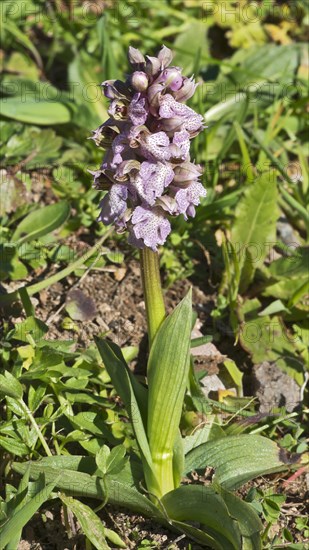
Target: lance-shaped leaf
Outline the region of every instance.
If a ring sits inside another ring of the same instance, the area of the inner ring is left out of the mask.
[[[113,343],[106,340],[96,339],[96,343],[103,361],[106,369],[118,394],[124,403],[131,420],[135,435],[144,460],[150,469],[152,468],[152,460],[145,430],[144,421],[139,405],[143,400],[143,396],[147,397],[147,392],[144,394],[144,389],[134,378],[125,361],[121,352],[120,348]],[[146,402],[141,406],[145,409]]]
[[[195,527],[190,524],[170,519],[170,524],[181,532],[185,534],[190,538],[196,542],[202,544],[215,550],[225,550],[222,546],[215,538],[199,528]]]
[[[222,486],[218,486],[218,490],[226,505],[232,518],[236,520],[242,536],[242,546],[243,550],[260,550],[262,543],[260,534],[263,526],[255,510],[249,504],[242,500],[234,494],[223,489]]]
[[[16,512],[2,528],[0,540],[0,548],[3,549],[7,544],[11,543],[17,533],[21,531],[23,527],[27,524],[43,503],[49,498],[52,491],[56,484],[59,477],[59,472],[54,470],[54,476],[50,483],[21,508]]]
[[[0,399],[2,396],[1,394],[17,399],[21,399],[23,394],[23,388],[19,381],[8,371],[4,371],[4,375],[0,374]]]
[[[211,486],[191,485],[187,485],[170,492],[162,498],[162,504],[170,519],[182,522],[190,521],[199,522],[201,528],[210,538],[207,543],[217,550],[239,550],[242,548],[241,535],[237,522],[231,517],[228,509],[221,495]],[[215,540],[217,544],[211,544],[211,539]]]
[[[71,497],[61,494],[60,497],[63,502],[76,517],[83,531],[87,538],[97,550],[109,550],[110,548],[106,540],[106,538],[109,532],[105,529],[101,520],[90,507]],[[126,548],[120,538],[117,541],[121,548]]]
[[[70,206],[65,200],[57,203],[41,208],[32,212],[21,221],[14,233],[12,237],[12,242],[17,241],[19,244],[39,238],[59,228],[68,218],[70,211]]]
[[[144,514],[149,517],[160,517],[161,515],[159,511],[153,503],[145,496],[137,491],[137,489],[133,486],[134,482],[126,477],[125,481],[120,474],[116,474],[115,478],[110,475],[106,475],[105,480],[100,477],[82,472],[61,468],[65,462],[61,461],[55,462],[56,458],[62,459],[67,457],[48,457],[41,461],[31,463],[13,463],[13,469],[17,472],[23,474],[26,470],[28,464],[30,464],[30,477],[35,480],[39,479],[40,475],[44,474],[47,482],[55,480],[61,470],[61,476],[56,483],[56,487],[70,496],[89,498],[93,498],[102,501],[107,497],[109,503],[119,506],[123,506],[138,513]],[[55,467],[48,466],[49,463]]]
[[[262,265],[270,247],[272,247],[276,240],[276,223],[279,212],[277,206],[277,192],[276,177],[268,171],[258,177],[255,182],[246,188],[243,198],[239,202],[235,212],[235,220],[232,228],[231,237],[231,241],[238,256],[240,271],[241,269],[240,289],[245,290],[252,279],[256,268]]]
[[[156,476],[160,484],[161,495],[174,488],[173,471],[173,452],[178,434],[184,396],[189,373],[190,359],[190,343],[192,308],[191,303],[191,290],[169,317],[163,322],[152,344],[148,365],[148,411],[147,434]]]
[[[207,442],[193,449],[186,455],[185,472],[188,473],[193,470],[205,469],[207,465],[215,468],[215,479],[226,489],[236,489],[248,481],[258,476],[280,471],[286,469],[288,464],[292,462],[287,458],[284,450],[279,447],[276,443],[269,439],[259,435],[241,434],[243,435],[229,436],[216,440]]]
[[[2,105],[2,115],[9,118],[30,124],[50,126],[50,125],[63,124],[68,123],[71,119],[71,113],[69,107],[64,103],[53,101],[36,101],[31,98],[24,101],[22,97],[14,96],[16,97],[6,98]]]

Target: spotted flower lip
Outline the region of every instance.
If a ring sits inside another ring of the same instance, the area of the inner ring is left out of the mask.
[[[202,168],[190,159],[190,141],[205,128],[203,117],[184,103],[193,96],[198,84],[191,78],[183,76],[181,67],[172,66],[173,52],[164,45],[157,56],[144,55],[137,49],[130,46],[128,56],[133,71],[125,81],[109,80],[102,83],[103,92],[110,102],[108,113],[110,118],[94,131],[92,137],[97,146],[105,148],[105,153],[100,169],[91,172],[94,178],[94,187],[107,191],[100,204],[101,212],[98,220],[107,225],[113,224],[119,232],[129,231],[129,243],[138,248],[150,247],[154,252],[165,242],[171,230],[169,218],[183,215],[186,220],[195,215],[195,208],[200,202],[201,197],[206,196],[206,191],[199,179],[202,174]]]

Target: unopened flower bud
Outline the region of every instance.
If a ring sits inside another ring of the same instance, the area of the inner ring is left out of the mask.
[[[149,82],[147,76],[144,72],[140,71],[136,71],[132,74],[131,79],[131,84],[134,89],[138,92],[143,92],[147,90]]]
[[[146,56],[146,73],[152,76],[156,75],[160,70],[161,66],[161,64],[158,58],[156,57],[154,57]]]
[[[202,172],[201,166],[190,162],[186,162],[181,165],[175,167],[174,172],[174,181],[178,187],[185,187],[189,185],[192,181],[196,180],[201,176]]]
[[[183,78],[181,74],[181,70],[176,67],[171,67],[173,68],[166,69],[163,71],[161,79],[164,82],[165,86],[169,87],[172,91],[177,91],[182,87],[183,83]]]
[[[196,84],[192,76],[190,79],[184,76],[183,80],[183,84],[181,88],[177,90],[174,94],[175,99],[180,102],[184,102],[191,98],[193,96],[198,85],[198,83]]]
[[[163,46],[160,51],[158,55],[158,58],[161,64],[161,67],[164,68],[168,66],[171,62],[173,58],[173,54],[171,50],[165,46]]]
[[[142,68],[145,66],[145,58],[143,54],[137,49],[133,47],[130,46],[129,49],[128,55],[129,61],[133,67],[137,69]]]
[[[103,88],[104,95],[109,99],[113,100],[114,99],[129,99],[130,97],[130,92],[126,84],[119,80],[106,80],[108,81],[104,81],[101,85]]]

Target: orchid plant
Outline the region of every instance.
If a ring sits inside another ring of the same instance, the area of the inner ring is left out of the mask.
[[[101,168],[93,172],[95,188],[107,191],[101,203],[100,220],[107,225],[113,225],[118,232],[128,232],[129,243],[140,250],[141,271],[148,325],[149,355],[146,378],[140,381],[129,368],[119,347],[109,340],[98,338],[96,342],[105,367],[116,391],[127,409],[137,443],[136,453],[127,454],[123,444],[111,449],[105,446],[93,457],[49,456],[27,467],[15,462],[15,470],[38,480],[43,474],[51,492],[57,486],[62,501],[82,520],[93,518],[94,512],[69,496],[87,497],[125,507],[150,517],[173,530],[184,533],[199,544],[219,550],[257,550],[262,547],[262,524],[256,511],[249,503],[240,499],[233,491],[256,476],[285,469],[291,461],[274,442],[261,436],[246,433],[228,434],[219,427],[214,414],[210,415],[209,421],[193,434],[183,438],[180,426],[185,399],[190,398],[193,405],[205,399],[196,380],[190,351],[193,320],[191,290],[170,315],[166,313],[160,279],[158,247],[164,244],[171,230],[170,218],[182,215],[185,219],[195,215],[195,208],[207,193],[199,180],[203,168],[190,160],[190,141],[205,128],[203,118],[184,103],[193,96],[197,85],[192,77],[183,76],[181,68],[170,65],[173,57],[171,50],[163,46],[157,57],[144,56],[139,50],[129,47],[129,58],[133,71],[125,81],[110,80],[103,83],[104,94],[110,101],[109,111],[110,118],[94,131],[92,138],[105,152]],[[207,466],[216,469],[211,481],[197,483],[182,484],[183,478],[194,470],[203,472]],[[99,539],[89,532],[88,538],[98,548],[109,548],[104,538]]]

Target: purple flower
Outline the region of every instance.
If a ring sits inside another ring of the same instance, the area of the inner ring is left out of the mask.
[[[194,181],[186,188],[178,188],[175,193],[175,197],[178,211],[184,215],[186,220],[188,216],[195,217],[195,210],[194,206],[197,206],[200,202],[200,196],[206,196],[206,191],[202,184],[198,181]]]
[[[140,93],[137,93],[133,98],[130,104],[128,111],[129,117],[132,122],[135,126],[143,125],[146,122],[149,110],[146,107],[146,98],[142,97]]]
[[[173,56],[172,51],[164,46],[156,57],[145,56],[137,49],[130,47],[128,55],[133,71],[126,81],[110,80],[102,84],[105,96],[111,101],[108,111],[110,118],[94,132],[92,138],[98,146],[106,150],[100,170],[93,171],[95,188],[109,190],[101,202],[101,212],[99,220],[106,224],[113,224],[120,230],[127,229],[129,233],[129,242],[138,248],[148,247],[156,251],[159,245],[163,244],[171,230],[171,226],[168,217],[182,214],[186,218],[195,215],[195,209],[206,192],[199,179],[202,173],[201,167],[190,161],[190,141],[204,128],[203,117],[184,104],[194,93],[197,85],[193,78],[183,77],[181,67],[170,66]]]
[[[166,219],[165,214],[160,208],[155,208],[151,209],[144,206],[137,206],[135,209],[131,219],[132,225],[130,240],[131,244],[135,244],[139,248],[146,246],[150,248],[154,251],[157,251],[158,245],[163,244],[171,230],[170,222]]]
[[[157,83],[163,83],[165,87],[171,88],[169,89],[173,91],[178,91],[183,85],[183,80],[184,80],[181,74],[182,70],[180,68],[176,67],[172,67],[172,68],[165,69],[157,79]]]
[[[117,184],[113,184],[108,194],[102,200],[100,205],[101,209],[99,220],[103,222],[106,226],[107,225],[117,222],[118,218],[121,218],[125,212],[127,208],[126,202],[128,195],[128,191],[126,185]]]
[[[144,72],[140,71],[135,71],[131,76],[130,82],[132,87],[138,92],[145,92],[147,89],[149,84],[149,80],[147,76]]]
[[[145,202],[150,206],[154,205],[157,197],[159,197],[163,194],[165,189],[172,181],[174,177],[174,171],[170,165],[159,162],[150,162],[146,161],[141,164],[140,169],[135,178],[133,184],[133,186],[141,200]]]

